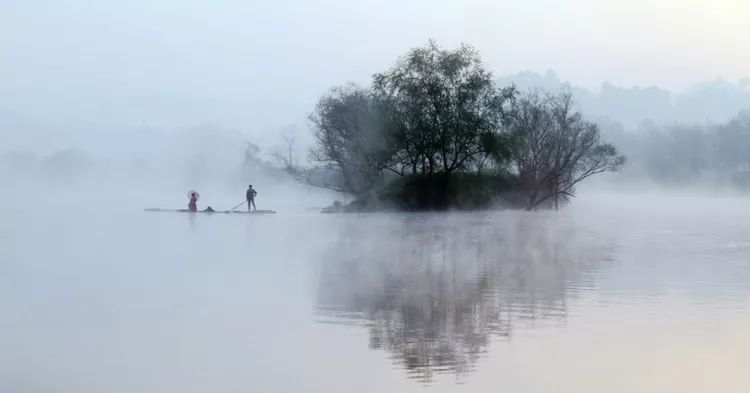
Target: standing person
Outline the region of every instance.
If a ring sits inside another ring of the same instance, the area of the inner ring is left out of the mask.
[[[192,212],[196,212],[197,210],[197,205],[198,195],[195,191],[190,193],[190,198],[188,207],[188,211]]]
[[[248,205],[248,211],[250,211],[257,210],[255,204],[254,199],[257,194],[257,192],[253,189],[252,185],[249,185],[248,189],[246,192],[246,197]]]

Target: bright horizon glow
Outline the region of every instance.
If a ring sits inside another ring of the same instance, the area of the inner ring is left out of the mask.
[[[535,2],[536,8],[507,5],[487,0],[481,0],[468,22],[468,41],[476,44],[496,72],[508,73],[527,68],[537,71],[553,68],[562,79],[589,88],[597,88],[605,81],[625,87],[654,85],[676,91],[682,91],[697,83],[720,78],[734,82],[750,76],[750,52],[744,50],[750,42],[750,2],[739,0],[698,1],[694,0],[581,0],[574,2],[559,0],[547,0]],[[507,56],[493,55],[487,50],[494,42],[500,42],[511,51]],[[505,15],[507,26],[497,22],[497,15]],[[524,37],[529,37],[522,47],[513,41]],[[524,25],[537,22],[542,28]],[[514,36],[512,31],[520,31],[520,36]]]

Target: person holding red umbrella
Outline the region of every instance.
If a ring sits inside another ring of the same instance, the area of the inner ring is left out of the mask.
[[[193,212],[197,212],[197,202],[199,198],[199,194],[195,191],[191,191],[190,193],[189,191],[189,198],[188,211]]]

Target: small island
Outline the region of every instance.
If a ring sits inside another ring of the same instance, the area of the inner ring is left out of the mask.
[[[513,207],[527,209],[554,208],[573,197],[576,185],[591,176],[608,171],[617,171],[626,160],[612,145],[601,140],[599,127],[576,110],[570,93],[565,91],[552,95],[534,91],[521,92],[513,86],[496,86],[492,73],[485,68],[476,50],[465,44],[453,50],[443,49],[431,40],[426,46],[413,49],[399,59],[390,70],[374,75],[369,88],[351,84],[335,87],[320,99],[310,117],[316,144],[311,154],[318,167],[308,169],[302,178],[311,183],[353,195],[355,200],[348,204],[335,203],[323,212],[368,211],[469,210],[499,207]]]

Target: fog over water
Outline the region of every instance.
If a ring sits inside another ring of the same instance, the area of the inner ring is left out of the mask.
[[[745,333],[750,325],[750,232],[744,199],[733,197],[652,196],[592,193],[560,212],[517,212],[323,215],[298,209],[272,216],[198,215],[141,212],[147,198],[115,192],[93,199],[43,188],[31,193],[2,196],[7,216],[0,224],[1,317],[0,390],[13,392],[256,391],[495,391],[499,388],[528,392],[743,391],[747,384],[743,363],[750,346]]]

